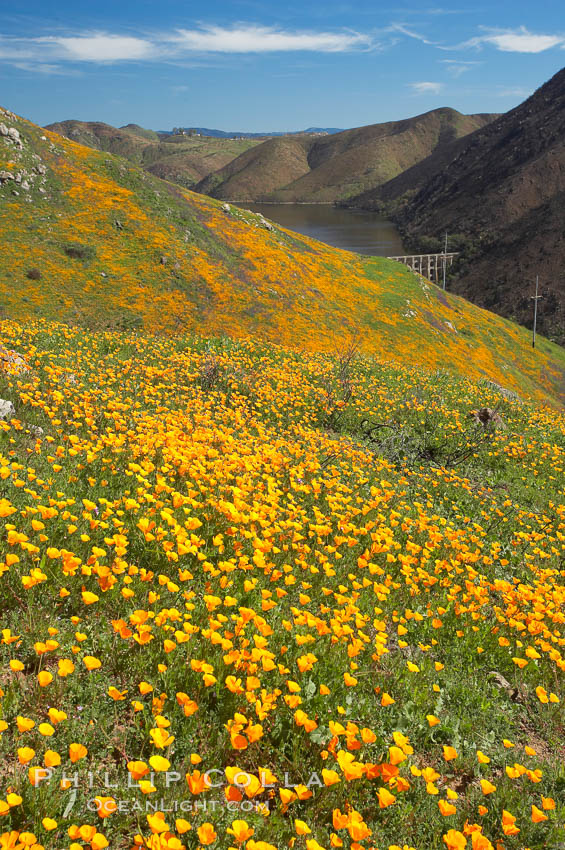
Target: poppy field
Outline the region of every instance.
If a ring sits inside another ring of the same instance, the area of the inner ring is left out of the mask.
[[[564,418],[562,410],[502,391],[489,380],[391,363],[343,344],[333,353],[297,351],[262,340],[153,335],[143,330],[88,330],[41,319],[1,323],[0,394],[14,409],[0,424],[0,848],[109,848],[279,850],[371,850],[520,850],[565,847],[565,597]]]

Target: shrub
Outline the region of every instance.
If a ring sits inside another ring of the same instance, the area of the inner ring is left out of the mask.
[[[64,246],[64,252],[68,257],[85,261],[90,261],[95,258],[96,252],[94,247],[78,243],[69,243]]]

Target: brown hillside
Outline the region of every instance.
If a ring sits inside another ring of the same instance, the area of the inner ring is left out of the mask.
[[[462,255],[453,284],[454,290],[471,298],[478,303],[530,326],[532,319],[533,278],[539,273],[544,299],[541,305],[539,329],[561,341],[565,341],[565,319],[564,315],[565,277],[565,69],[563,69],[526,101],[462,142],[453,159],[429,179],[404,210],[398,213],[398,219],[414,249],[420,246],[431,247],[431,240],[446,231],[462,236],[454,239],[452,247],[461,246]]]
[[[69,120],[48,125],[48,129],[86,146],[122,156],[160,177],[190,188],[213,171],[221,168],[248,149],[261,143],[256,139],[230,139],[182,135],[160,136],[155,132],[132,124],[119,128],[100,122],[85,122]]]
[[[309,172],[308,152],[312,137],[302,136],[286,136],[270,138],[251,150],[247,151],[219,170],[209,175],[195,187],[196,191],[221,199],[240,200],[248,201],[258,199],[275,192],[280,186],[292,183]]]
[[[340,202],[339,206],[354,209],[381,211],[389,215],[395,212],[399,206],[408,203],[421,188],[433,177],[449,164],[460,152],[467,143],[467,135],[455,140],[444,146],[440,146],[430,155],[386,182]]]
[[[251,153],[247,153],[198,184],[197,190],[221,199],[237,201],[332,202],[345,199],[382,184],[424,159],[431,153],[448,145],[455,140],[483,126],[495,116],[487,115],[465,116],[452,109],[442,108],[408,119],[358,128],[327,136],[284,137],[266,142]]]

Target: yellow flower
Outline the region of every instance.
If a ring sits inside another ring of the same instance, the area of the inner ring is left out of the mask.
[[[212,824],[208,822],[206,822],[199,826],[197,832],[200,843],[206,846],[211,844],[217,839],[217,835]]]
[[[69,757],[72,763],[76,763],[78,761],[82,759],[86,756],[88,752],[87,748],[83,745],[79,743],[71,743],[69,746]]]
[[[150,766],[157,772],[165,772],[169,770],[171,764],[169,760],[163,757],[158,755],[150,756],[149,762]]]
[[[18,749],[18,761],[23,765],[27,763],[33,759],[35,755],[35,750],[29,747],[23,747]]]

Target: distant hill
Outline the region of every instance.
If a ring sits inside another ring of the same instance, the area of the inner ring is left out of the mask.
[[[198,133],[204,136],[220,138],[242,138],[263,139],[273,137],[292,135],[319,134],[334,134],[342,131],[342,128],[329,128],[311,127],[301,131],[289,131],[265,132],[253,133],[241,131],[224,131],[216,129],[197,127],[184,127],[179,129],[186,133]],[[159,131],[159,135],[169,135],[174,134],[174,131]]]
[[[269,223],[261,216],[194,193],[159,179],[123,158],[78,144],[41,128],[5,110],[0,110],[0,121],[7,133],[0,148],[0,316],[16,320],[45,318],[93,328],[140,328],[165,335],[185,331],[204,335],[262,339],[315,352],[341,350],[357,339],[362,350],[387,360],[449,370],[476,379],[488,379],[510,389],[541,398],[564,396],[565,351],[541,338],[538,351],[532,352],[527,331],[423,280],[405,266],[383,258],[369,258],[336,249]]]
[[[463,252],[454,274],[453,289],[477,303],[531,327],[533,317],[532,300],[535,276],[539,274],[543,299],[540,304],[538,329],[565,343],[565,73],[563,69],[522,104],[448,149],[444,159],[431,157],[385,186],[378,193],[383,201],[398,199],[406,192],[414,194],[406,206],[397,207],[395,214],[412,249],[437,247],[445,230],[454,235],[450,244]],[[363,205],[363,196],[355,200]]]
[[[223,166],[246,150],[260,142],[252,139],[238,139],[193,137],[180,135],[162,137],[154,131],[145,129],[135,124],[129,124],[119,128],[100,122],[86,122],[68,120],[48,125],[47,129],[92,148],[123,156],[158,176],[187,187],[193,186],[211,172]]]
[[[243,201],[314,202],[329,203],[345,199],[384,183],[453,141],[487,124],[494,116],[484,114],[467,116],[452,109],[442,108],[405,120],[371,125],[324,136],[288,136],[268,140],[258,147],[246,152],[206,178],[196,186],[196,190],[224,200]]]

